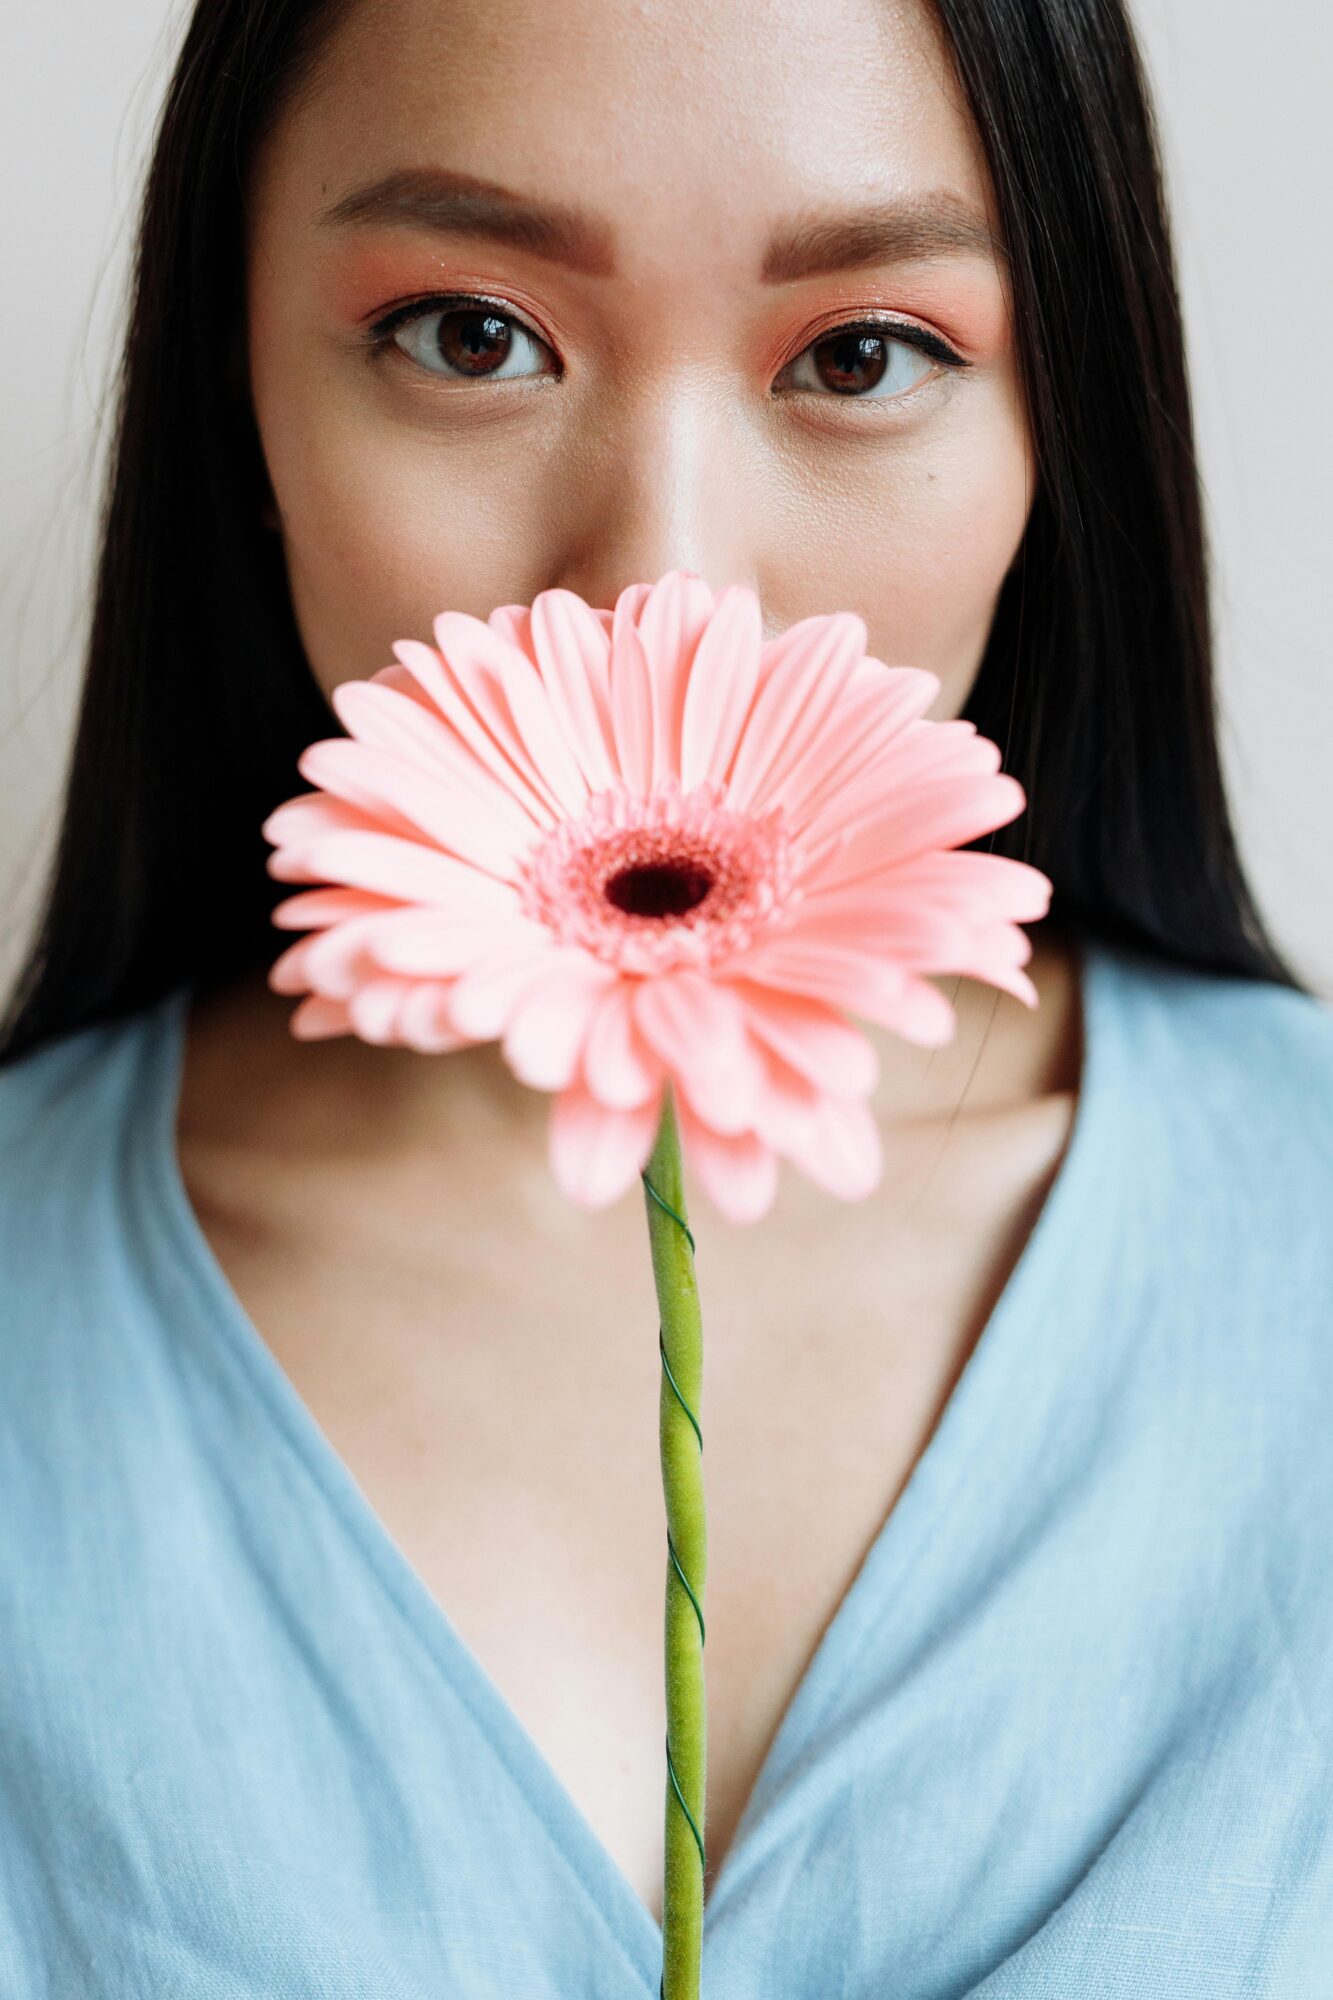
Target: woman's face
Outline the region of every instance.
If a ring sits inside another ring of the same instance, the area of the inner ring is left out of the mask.
[[[248,345],[253,398],[304,647],[322,689],[389,664],[394,639],[426,638],[441,609],[486,613],[561,585],[608,609],[624,587],[678,567],[758,592],[769,637],[807,615],[849,608],[865,618],[872,654],[939,674],[938,718],[964,706],[1028,512],[1034,474],[985,164],[929,14],[905,0],[673,0],[670,9],[628,8],[614,0],[516,0],[501,22],[483,0],[379,0],[346,13],[304,95],[287,107],[257,159],[249,206]]]

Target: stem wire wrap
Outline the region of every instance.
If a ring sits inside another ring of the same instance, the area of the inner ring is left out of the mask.
[[[705,1540],[701,1466],[703,1442],[699,1420],[676,1376],[679,1369],[701,1378],[701,1338],[693,1266],[696,1244],[686,1218],[653,1178],[664,1179],[683,1207],[679,1144],[669,1092],[652,1154],[641,1175],[646,1197],[660,1312],[658,1340],[663,1378],[662,1421],[663,1477],[667,1503],[668,1585],[673,1575],[690,1603],[698,1629],[700,1658],[697,1663],[682,1652],[674,1633],[668,1589],[667,1650],[668,1727],[665,1747],[670,1792],[691,1835],[699,1866],[696,1884],[681,1880],[678,1841],[669,1838],[663,1914],[664,1956],[658,2000],[667,2000],[667,1971],[672,1970],[672,2000],[692,2000],[698,1995],[706,1850],[701,1828],[706,1718],[701,1657],[706,1631],[701,1598]],[[673,1749],[672,1708],[687,1728],[700,1815],[691,1810]],[[688,1420],[698,1451],[693,1465],[682,1463],[670,1432],[671,1398]],[[689,1530],[699,1572],[697,1590],[681,1557],[671,1525],[678,1512]],[[672,1332],[677,1369],[672,1368],[667,1348],[668,1329]],[[674,1225],[668,1231],[653,1214],[654,1207]],[[682,1236],[690,1255],[681,1256]]]

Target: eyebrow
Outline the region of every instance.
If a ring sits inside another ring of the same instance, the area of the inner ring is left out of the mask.
[[[493,182],[444,169],[400,169],[341,197],[317,216],[320,226],[403,225],[503,242],[595,278],[616,275],[615,232],[606,220],[558,203],[535,201]],[[874,264],[959,255],[1002,261],[1005,250],[985,216],[948,189],[856,210],[807,212],[784,221],[772,234],[760,266],[761,282],[774,285]]]

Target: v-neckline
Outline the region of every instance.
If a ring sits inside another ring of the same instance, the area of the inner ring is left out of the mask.
[[[390,1532],[241,1302],[216,1257],[188,1196],[177,1145],[188,1015],[195,988],[191,982],[174,988],[154,1010],[159,1026],[145,1113],[148,1175],[174,1251],[209,1307],[209,1323],[317,1482],[370,1566],[477,1721],[490,1746],[587,1892],[588,1900],[619,1941],[643,1959],[640,1970],[655,2000],[661,1963],[662,1928],[522,1721]],[[1103,980],[1111,976],[1101,941],[1087,935],[1073,940],[1079,979],[1081,1064],[1071,1128],[1051,1185],[1014,1266],[900,1494],[887,1513],[818,1642],[773,1734],[704,1907],[704,1950],[748,1863],[769,1799],[843,1684],[886,1586],[902,1574],[971,1461],[967,1436],[984,1434],[987,1399],[1003,1401],[1002,1372],[1014,1366],[1025,1335],[1035,1338],[1048,1267],[1071,1236],[1097,1147],[1098,1109],[1108,1090]]]

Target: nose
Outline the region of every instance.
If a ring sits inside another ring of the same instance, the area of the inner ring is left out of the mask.
[[[767,594],[762,542],[764,474],[758,460],[760,447],[738,418],[734,393],[701,372],[678,371],[671,380],[627,397],[598,424],[562,497],[571,530],[558,556],[551,582],[577,592],[590,604],[610,610],[627,585],[655,582],[669,570],[683,570],[701,576],[715,593],[729,585],[743,583],[759,597],[764,639],[775,636],[786,624]]]

